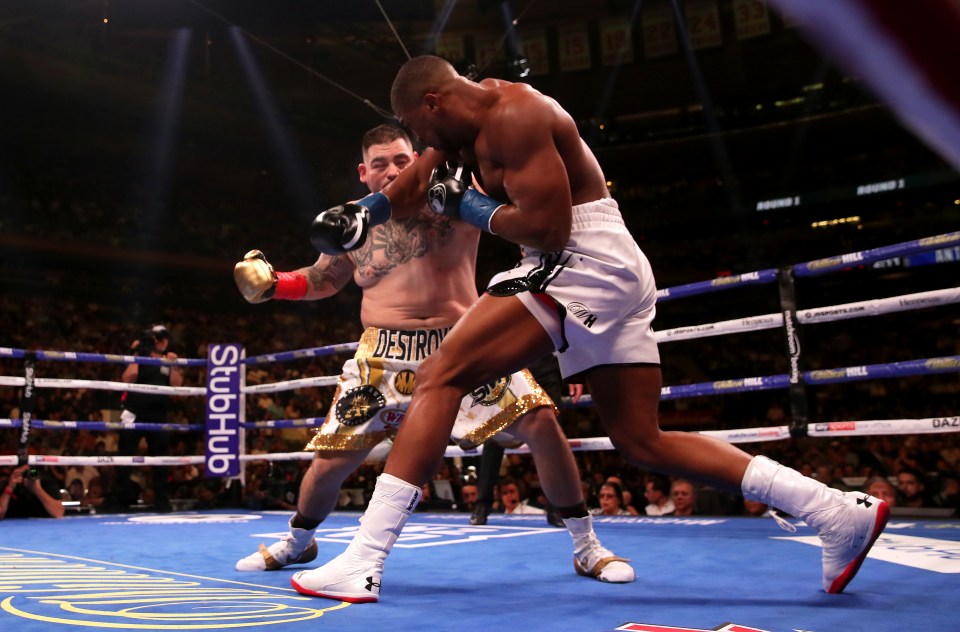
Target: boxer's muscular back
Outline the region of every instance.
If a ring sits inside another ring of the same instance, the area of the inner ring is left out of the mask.
[[[476,258],[480,231],[465,223],[440,216],[426,208],[410,218],[397,219],[374,227],[364,246],[348,255],[355,265],[354,280],[363,291],[361,317],[362,325],[396,329],[451,326],[478,297],[476,286]]]

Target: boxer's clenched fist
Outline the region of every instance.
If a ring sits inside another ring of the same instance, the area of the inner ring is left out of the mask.
[[[264,254],[258,250],[251,250],[244,256],[243,260],[236,264],[234,270],[234,278],[238,288],[245,299],[251,303],[260,303],[269,300],[275,292],[277,283],[277,277],[272,266],[266,259]]]
[[[305,296],[307,289],[306,277],[300,272],[275,272],[273,267],[266,259],[264,254],[258,250],[251,250],[245,255],[243,260],[236,264],[234,270],[234,277],[237,287],[246,300],[251,303],[261,303],[271,299],[301,300]]]

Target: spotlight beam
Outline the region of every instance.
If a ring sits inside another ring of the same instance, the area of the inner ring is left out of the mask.
[[[181,108],[186,81],[186,70],[191,32],[187,27],[175,30],[169,47],[165,67],[151,124],[150,141],[143,154],[140,181],[144,190],[143,209],[143,219],[140,235],[141,246],[148,248],[155,244],[161,217],[164,213],[168,197]]]
[[[436,48],[436,42],[444,31],[451,15],[457,3],[457,0],[446,0],[445,4],[436,17],[429,38],[426,43],[424,53],[434,53]]]
[[[202,11],[231,28],[239,30],[246,37],[275,54],[303,69],[310,75],[327,83],[337,89],[362,103],[384,118],[393,119],[393,113],[375,104],[368,99],[352,91],[341,84],[322,74],[300,61],[239,26],[223,16],[210,9],[196,0],[186,0]]]
[[[618,82],[622,65],[623,49],[618,52],[616,61],[611,69],[609,77],[606,83],[597,107],[595,119],[602,120],[606,118],[609,107],[612,100],[614,88]],[[643,5],[643,0],[636,0],[629,20],[628,27],[631,32]]]
[[[313,186],[304,162],[296,149],[295,141],[282,121],[280,111],[255,60],[242,31],[239,27],[231,27],[228,31],[241,63],[241,67],[248,82],[260,115],[267,128],[267,139],[281,166],[282,172],[301,212],[307,217],[314,213],[319,196]]]
[[[711,149],[721,173],[731,206],[735,214],[739,215],[742,208],[738,182],[733,171],[726,145],[722,138],[720,126],[700,67],[696,59],[685,25],[685,15],[677,0],[670,0],[682,47],[692,79],[694,89],[703,107],[703,117],[710,141]]]

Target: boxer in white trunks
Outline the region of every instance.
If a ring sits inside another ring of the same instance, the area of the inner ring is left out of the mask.
[[[518,268],[492,279],[490,287],[419,369],[417,390],[356,536],[344,553],[320,568],[295,575],[291,583],[302,593],[333,597],[355,593],[368,576],[379,582],[383,563],[420,490],[438,464],[462,394],[496,376],[524,366],[554,350],[565,378],[582,377],[613,444],[633,466],[698,481],[757,500],[802,519],[817,530],[823,543],[822,586],[827,593],[840,593],[852,579],[889,518],[887,503],[862,493],[842,493],[762,456],[753,457],[732,445],[697,433],[660,431],[658,415],[662,371],[650,328],[655,308],[654,280],[649,264],[625,226],[596,158],[579,135],[575,121],[557,102],[524,84],[495,80],[471,81],[438,56],[419,56],[403,64],[392,86],[391,103],[399,121],[433,149],[383,191],[321,213],[312,226],[311,239],[320,252],[344,252],[367,230],[383,222],[393,223],[419,209],[425,196],[438,214],[454,216],[525,248],[525,256]],[[465,166],[472,169],[484,192],[473,188]]]

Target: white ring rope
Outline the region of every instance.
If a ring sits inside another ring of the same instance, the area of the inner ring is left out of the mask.
[[[269,393],[313,387],[332,386],[336,385],[339,378],[338,376],[320,376],[322,377],[307,378],[271,383],[260,384],[256,385],[242,387],[241,391],[248,394],[261,393]]]
[[[798,320],[805,325],[899,312],[955,303],[960,303],[960,287],[950,288],[903,295],[880,299],[874,299],[831,306],[798,310]],[[695,339],[728,334],[779,328],[784,324],[782,312],[699,325],[689,326],[654,332],[658,342],[667,342],[675,340]]]
[[[177,396],[206,395],[206,387],[177,387],[161,385],[140,384],[110,381],[63,378],[35,378],[35,386],[39,388],[70,388],[113,391],[128,391],[142,393],[159,394]],[[23,386],[26,378],[0,376],[0,386]]]
[[[808,436],[825,437],[922,434],[960,432],[960,416],[918,419],[849,421],[807,424]],[[152,456],[90,456],[30,455],[29,460],[30,465],[85,466],[141,466],[148,465],[169,466],[195,464],[203,464],[205,457],[201,455],[168,457]],[[790,438],[789,426],[777,426],[734,430],[702,431],[697,433],[717,438],[733,444],[784,440]],[[276,452],[278,453],[240,455],[240,461],[275,461],[310,460],[315,456],[315,452]],[[615,450],[612,442],[606,437],[568,439],[572,451]],[[470,457],[482,454],[483,445],[471,450],[464,450],[457,446],[447,446],[444,457]],[[0,455],[0,466],[17,465],[17,455]],[[529,447],[523,446],[505,449],[506,454],[530,454]],[[368,460],[384,460],[387,451],[375,449]]]

